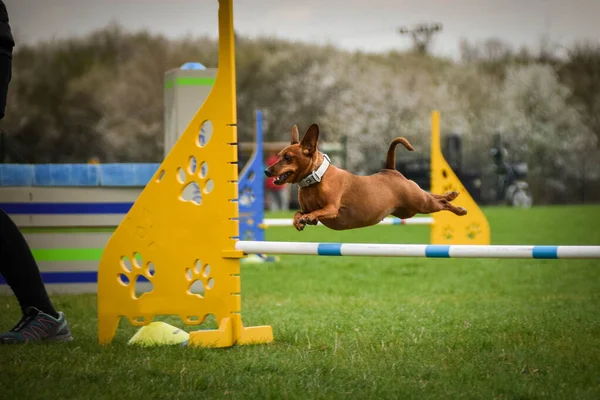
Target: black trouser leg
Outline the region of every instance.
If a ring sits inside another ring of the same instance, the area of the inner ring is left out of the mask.
[[[0,208],[0,273],[5,279],[13,291],[23,311],[28,307],[32,306],[56,318],[58,315],[51,302],[44,285],[38,266],[24,237],[16,225],[4,211]]]
[[[11,79],[12,73],[12,59],[7,55],[0,53],[0,120],[4,117],[7,99],[8,87]]]

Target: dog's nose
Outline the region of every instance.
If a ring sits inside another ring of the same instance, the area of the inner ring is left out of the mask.
[[[268,176],[269,178],[273,176],[272,172],[271,172],[268,168],[264,170],[264,172],[267,178]]]

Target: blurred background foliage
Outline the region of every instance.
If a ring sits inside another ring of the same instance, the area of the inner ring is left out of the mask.
[[[437,58],[421,48],[406,52],[373,53],[351,52],[336,48],[264,37],[252,39],[237,35],[236,52],[239,140],[252,141],[254,111],[261,108],[265,115],[265,140],[272,141],[288,140],[292,124],[298,124],[302,132],[314,121],[321,125],[322,139],[332,143],[348,137],[348,167],[353,173],[368,174],[381,167],[388,144],[395,136],[407,136],[419,154],[429,154],[430,111],[438,108],[442,113],[442,134],[455,133],[463,139],[462,167],[485,177],[494,165],[488,153],[495,134],[501,134],[512,159],[529,163],[529,181],[536,203],[599,201],[600,165],[600,45],[596,42],[578,42],[570,48],[554,49],[543,42],[538,50],[524,48],[515,50],[496,37],[480,43],[461,41],[459,60]],[[164,72],[190,61],[202,62],[207,67],[217,67],[218,50],[216,40],[208,37],[188,37],[174,40],[144,31],[130,32],[115,23],[86,36],[16,46],[6,117],[1,126],[14,150],[7,162],[48,163],[77,163],[96,157],[102,162],[161,162],[163,153],[163,112]],[[399,158],[407,153],[399,149]]]

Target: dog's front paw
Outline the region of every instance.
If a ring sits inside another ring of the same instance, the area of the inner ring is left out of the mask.
[[[303,222],[301,222],[302,213],[296,213],[295,217],[294,215],[293,223],[294,227],[299,231],[302,231],[304,228],[306,224]]]
[[[304,229],[305,225],[305,223],[301,222],[298,220],[299,221],[294,221],[294,226],[298,231],[302,231]]]
[[[301,222],[307,225],[317,225],[318,221],[318,219],[314,216],[311,214],[305,214],[300,218],[300,222]]]

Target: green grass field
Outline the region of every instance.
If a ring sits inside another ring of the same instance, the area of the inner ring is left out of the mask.
[[[243,320],[246,325],[272,324],[276,341],[272,344],[216,349],[168,348],[137,348],[125,344],[137,329],[123,322],[113,346],[97,345],[96,296],[54,296],[57,308],[66,312],[76,341],[65,345],[34,345],[0,348],[0,399],[202,399],[206,398],[391,399],[600,399],[600,262],[596,260],[536,260],[414,259],[284,256],[278,264],[244,265],[242,271]],[[484,210],[491,224],[493,244],[600,244],[600,206],[542,207],[526,210],[490,208]],[[338,233],[322,227],[297,232],[291,228],[275,228],[268,231],[268,240],[404,243],[428,243],[428,227],[384,226]],[[9,329],[19,317],[18,306],[12,297],[0,297],[0,328]]]

